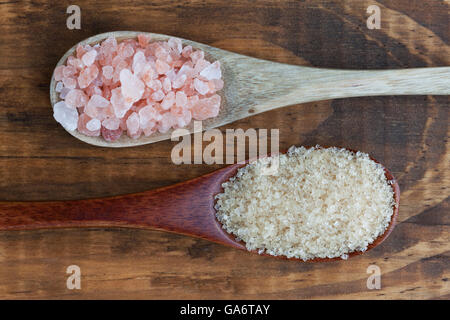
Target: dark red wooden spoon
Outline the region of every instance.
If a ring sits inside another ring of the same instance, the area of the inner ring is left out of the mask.
[[[239,249],[246,250],[244,243],[236,241],[234,237],[223,230],[216,218],[214,206],[215,202],[214,196],[223,191],[221,184],[236,174],[238,168],[245,164],[234,164],[197,178],[170,186],[144,192],[119,196],[104,198],[69,201],[21,202],[0,202],[0,231],[7,230],[18,230],[83,227],[122,227],[161,230],[202,238]],[[380,244],[390,233],[394,227],[396,218],[398,214],[399,196],[399,186],[390,172],[385,169],[386,178],[391,181],[395,196],[396,205],[389,225],[384,234],[380,235],[367,249],[373,248]],[[313,262],[337,260],[341,258],[319,258],[308,261]],[[363,252],[351,252],[349,257],[361,254]]]

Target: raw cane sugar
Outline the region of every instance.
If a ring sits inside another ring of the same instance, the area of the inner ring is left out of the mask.
[[[383,166],[372,160],[368,154],[333,147],[329,148],[313,147],[314,148],[291,147],[287,153],[278,156],[279,166],[276,174],[263,174],[266,167],[271,164],[272,158],[262,158],[239,169],[236,175],[222,185],[224,191],[216,196],[216,216],[226,231],[245,243],[248,250],[271,255],[306,260],[317,258],[348,258],[348,254],[355,251],[365,251],[374,240],[385,232],[391,220],[395,203],[393,189],[385,174]]]

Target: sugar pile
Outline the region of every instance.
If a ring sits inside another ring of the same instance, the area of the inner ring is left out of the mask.
[[[276,175],[264,175],[263,170],[272,162],[271,158],[260,159],[238,170],[238,174],[222,185],[224,191],[216,196],[216,215],[225,230],[245,242],[248,250],[257,250],[275,256],[280,255],[302,259],[348,257],[348,253],[356,251],[365,251],[370,243],[384,233],[390,222],[393,213],[394,201],[393,189],[386,177],[383,167],[372,160],[367,154],[359,152],[354,153],[345,149],[333,148],[317,148],[292,147],[287,154],[279,156],[279,167]]]
[[[56,89],[62,100],[54,105],[54,118],[68,130],[76,130],[88,136],[101,136],[108,141],[115,141],[125,132],[130,137],[136,139],[143,135],[148,136],[157,131],[164,133],[173,128],[186,127],[192,119],[203,120],[217,116],[220,108],[221,98],[216,92],[224,88],[219,60],[212,63],[205,59],[203,50],[194,50],[190,45],[183,47],[180,39],[171,38],[167,41],[150,41],[150,36],[142,34],[135,39],[127,39],[119,43],[111,37],[96,45],[79,45],[74,55],[69,57],[65,65],[58,66],[53,73],[56,82]]]

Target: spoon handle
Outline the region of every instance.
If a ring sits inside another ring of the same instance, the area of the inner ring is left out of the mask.
[[[437,67],[435,68],[420,68],[389,70],[372,70],[364,71],[321,69],[309,68],[308,77],[303,83],[298,83],[298,89],[294,91],[291,97],[292,103],[296,103],[326,99],[365,96],[390,95],[450,95],[450,67]]]
[[[15,230],[84,227],[126,227],[162,230],[199,237],[212,241],[235,246],[234,241],[223,232],[215,217],[213,196],[220,191],[220,181],[224,181],[224,175],[231,169],[226,170],[220,170],[198,178],[170,186],[144,192],[113,197],[81,200],[37,202],[0,202],[0,231],[7,230]]]

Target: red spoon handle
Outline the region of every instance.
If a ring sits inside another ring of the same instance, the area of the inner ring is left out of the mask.
[[[107,198],[67,201],[33,202],[0,202],[0,230],[12,230],[35,229],[66,227],[125,227],[159,229],[204,238],[215,242],[236,245],[234,241],[222,230],[215,217],[214,202],[214,195],[220,192],[221,182],[229,176],[229,172],[233,170],[232,166],[201,177],[171,186],[139,193]]]

